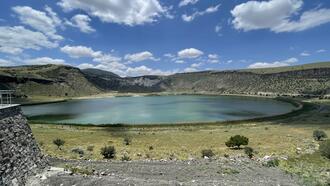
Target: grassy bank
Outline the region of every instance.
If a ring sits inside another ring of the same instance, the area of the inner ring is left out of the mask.
[[[204,125],[158,126],[123,127],[123,126],[112,127],[82,126],[69,125],[31,124],[32,131],[45,154],[62,158],[77,159],[81,158],[78,154],[72,152],[72,149],[79,148],[83,150],[84,154],[82,158],[101,160],[100,149],[108,144],[116,148],[116,159],[119,160],[125,155],[134,160],[147,159],[179,159],[183,160],[193,158],[201,158],[201,151],[205,149],[210,149],[214,152],[216,157],[244,155],[244,150],[234,150],[228,149],[225,145],[225,141],[231,136],[239,134],[248,137],[250,141],[248,145],[257,151],[256,157],[262,157],[267,155],[276,156],[286,159],[281,161],[280,166],[285,171],[299,175],[305,179],[307,183],[325,183],[329,176],[327,172],[330,165],[330,161],[323,158],[317,153],[318,143],[312,138],[312,134],[315,129],[323,129],[330,137],[330,105],[326,102],[316,104],[314,103],[305,104],[303,108],[295,112],[285,115],[268,118],[244,121],[228,122],[215,125],[214,124]],[[61,151],[52,142],[57,138],[63,139],[65,143]],[[127,146],[124,142],[125,137],[131,139],[131,144]],[[87,150],[89,146],[94,146],[92,151]]]

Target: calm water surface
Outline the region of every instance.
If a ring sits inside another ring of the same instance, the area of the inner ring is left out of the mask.
[[[67,102],[23,107],[23,113],[32,119],[47,122],[57,123],[90,124],[116,124],[120,123],[127,124],[140,124],[171,123],[194,122],[208,122],[230,120],[238,120],[282,114],[290,111],[295,108],[291,104],[268,99],[246,97],[224,96],[149,96],[145,97],[120,97],[97,99],[79,100],[75,100]]]

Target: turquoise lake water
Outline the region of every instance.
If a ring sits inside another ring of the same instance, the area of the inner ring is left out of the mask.
[[[291,104],[270,99],[246,97],[226,96],[157,96],[135,97],[118,97],[97,99],[75,100],[66,102],[31,106],[23,106],[23,113],[34,120],[56,123],[85,124],[151,124],[174,123],[197,122],[209,122],[231,120],[237,120],[268,116],[281,114],[289,112],[295,108]]]

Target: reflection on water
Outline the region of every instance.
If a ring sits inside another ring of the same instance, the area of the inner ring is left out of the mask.
[[[119,97],[99,99],[79,100],[75,100],[66,102],[42,105],[27,106],[23,107],[23,112],[32,119],[45,122],[60,123],[98,124],[117,124],[119,123],[130,124],[173,123],[188,122],[206,122],[245,119],[257,117],[275,115],[285,113],[290,111],[294,108],[291,104],[280,102],[274,100],[248,97],[220,96],[148,96],[146,97]]]

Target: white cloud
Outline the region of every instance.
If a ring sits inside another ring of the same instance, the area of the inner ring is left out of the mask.
[[[299,55],[306,57],[311,55],[311,54],[307,52],[303,52]]]
[[[88,33],[96,32],[94,31],[96,30],[89,25],[89,24],[91,20],[89,16],[81,14],[77,14],[71,18],[71,21],[66,21],[66,25],[67,24],[73,27],[79,28],[81,32]]]
[[[192,5],[197,3],[199,0],[181,0],[179,4],[179,7],[188,6],[186,5],[192,4]]]
[[[184,49],[178,52],[178,54],[177,54],[179,58],[196,58],[204,54],[203,52],[197,49],[193,48],[187,48],[189,49]]]
[[[18,15],[19,19],[22,23],[31,27],[34,29],[43,33],[52,39],[57,40],[61,40],[64,38],[63,37],[57,34],[57,30],[56,30],[58,26],[61,26],[61,20],[58,18],[56,13],[52,11],[51,7],[46,6],[45,10],[47,11],[45,12],[36,10],[28,6],[16,6],[11,9]]]
[[[219,24],[215,26],[215,32],[218,33],[222,30],[222,26]]]
[[[215,6],[212,6],[203,11],[197,11],[190,15],[184,14],[182,15],[182,19],[187,22],[191,22],[192,21],[196,18],[200,16],[204,16],[203,15],[212,13],[217,12],[219,7],[220,7],[220,4],[219,4]]]
[[[65,60],[61,59],[55,59],[47,57],[39,57],[41,58],[36,58],[32,59],[24,60],[25,63],[29,65],[41,65],[50,64],[65,65]]]
[[[297,63],[298,61],[298,59],[296,58],[289,58],[289,59],[281,61],[269,62],[271,63],[267,62],[259,62],[249,65],[248,68],[265,68],[280,67],[289,66],[293,64],[293,63]]]
[[[144,66],[134,67],[135,68],[129,67],[125,72],[126,76],[133,76],[150,75],[168,75],[173,74],[178,72],[178,70],[168,71],[163,71],[159,69],[154,69],[147,67],[143,65]]]
[[[183,70],[185,72],[196,72],[197,70],[197,69],[192,67],[188,67]]]
[[[79,45],[80,46],[71,46],[67,45],[63,47],[62,46],[61,51],[69,55],[70,57],[75,58],[85,57],[89,57],[93,58],[102,57],[102,52],[98,51],[94,51],[92,48]]]
[[[4,27],[0,27],[0,52],[12,54],[17,54],[21,53],[24,49],[30,49],[39,50],[42,48],[54,48],[58,46],[58,44],[59,43],[50,41],[43,33],[29,30],[21,26],[7,27],[9,26],[2,26]]]
[[[269,1],[249,1],[236,6],[231,12],[234,18],[232,22],[236,29],[241,29],[245,31],[255,30],[260,29],[268,29],[272,31],[277,33],[282,32],[296,32],[301,31],[321,25],[330,22],[330,9],[315,9],[308,11],[306,11],[301,14],[298,14],[303,4],[303,0],[271,0]],[[292,20],[292,18],[298,16],[300,17],[298,19]]]
[[[94,1],[80,0],[61,0],[58,4],[66,11],[71,11],[77,9],[83,10],[91,16],[98,17],[101,21],[128,25],[131,26],[154,22],[161,16],[170,17],[167,8],[162,6],[158,0],[98,0]]]
[[[322,49],[320,49],[315,52],[319,53],[323,53],[327,51],[328,50]]]
[[[180,64],[184,64],[186,62],[183,60],[175,60],[175,63]]]
[[[0,59],[0,66],[13,66],[14,64],[14,63],[8,60],[2,59]]]
[[[210,54],[209,53],[207,62],[209,63],[216,64],[220,63],[219,58],[220,57],[216,54]]]
[[[147,60],[151,60],[156,61],[160,59],[156,59],[151,52],[147,51],[144,51],[142,52],[131,54],[129,54],[125,55],[125,60],[127,60],[129,62],[138,62]]]
[[[165,55],[164,53],[164,57],[171,58],[175,58],[175,55],[174,55],[170,53],[166,53]]]
[[[203,63],[193,63],[193,65],[192,63],[190,67],[195,68],[197,68],[203,65]]]

